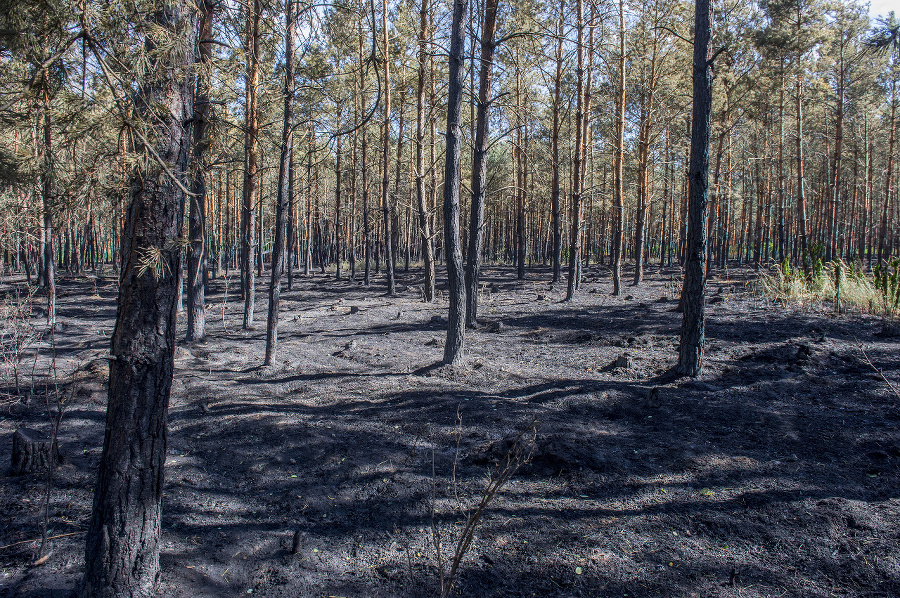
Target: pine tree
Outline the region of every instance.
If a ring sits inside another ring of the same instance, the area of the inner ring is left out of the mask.
[[[109,392],[104,442],[86,545],[86,567],[78,592],[81,598],[118,596],[153,597],[159,571],[159,546],[164,465],[166,456],[167,414],[173,373],[177,288],[181,263],[178,239],[181,235],[191,139],[189,122],[192,112],[193,79],[188,72],[194,61],[197,19],[196,4],[182,0],[158,7],[149,19],[151,25],[144,43],[149,68],[135,95],[135,111],[145,125],[146,151],[158,159],[145,161],[132,178],[132,193],[123,236],[124,261],[122,265],[116,325],[112,335]]]

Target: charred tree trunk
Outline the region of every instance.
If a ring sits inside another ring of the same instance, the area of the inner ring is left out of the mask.
[[[559,168],[560,164],[559,149],[561,95],[563,56],[563,42],[565,22],[565,0],[560,1],[560,17],[557,32],[557,42],[555,58],[556,64],[552,110],[551,161],[551,192],[552,246],[552,282],[559,282],[561,275],[561,261],[562,233],[560,217],[560,191]]]
[[[713,71],[708,49],[711,35],[710,19],[711,15],[710,0],[696,0],[695,9],[693,68],[693,93],[692,126],[689,177],[688,235],[685,253],[685,275],[681,301],[683,308],[683,319],[677,371],[682,375],[697,376],[702,369],[705,305],[707,225],[709,174],[709,145]]]
[[[294,68],[293,61],[293,32],[294,28],[293,7],[293,0],[288,0],[285,4],[285,66],[284,106],[282,140],[276,206],[275,237],[272,251],[271,272],[267,324],[266,349],[264,365],[269,366],[274,365],[277,346],[277,341],[281,278],[284,270],[284,261],[286,250],[287,215],[292,152]],[[338,149],[338,169],[340,165],[340,154]]]
[[[56,264],[53,237],[53,173],[54,167],[52,155],[52,136],[51,125],[49,77],[45,69],[42,78],[43,102],[41,108],[41,122],[42,132],[41,157],[43,162],[40,177],[42,205],[42,246],[43,250],[42,269],[42,276],[47,292],[47,325],[51,328],[55,327],[56,305]]]
[[[192,196],[189,200],[189,246],[187,256],[188,283],[186,341],[202,340],[205,336],[205,288],[204,281],[207,264],[206,219],[206,177],[208,168],[204,160],[209,147],[208,133],[209,97],[210,78],[206,71],[212,55],[212,44],[207,41],[213,39],[213,21],[216,4],[209,0],[203,0],[200,4],[201,16],[198,40],[200,69],[197,79],[197,91],[194,103],[193,156],[194,174],[191,186]]]
[[[249,59],[246,94],[245,165],[242,211],[242,253],[241,276],[244,301],[243,318],[243,329],[248,330],[253,328],[255,300],[256,230],[256,205],[258,201],[259,175],[258,141],[259,129],[257,111],[257,100],[259,84],[260,19],[261,7],[261,0],[253,0],[248,16],[247,31],[247,47],[249,51]]]
[[[495,47],[494,37],[498,4],[498,0],[486,0],[481,36],[481,49],[479,83],[477,106],[475,142],[473,157],[471,195],[471,209],[468,254],[468,261],[465,275],[466,295],[466,326],[470,328],[477,327],[478,298],[477,289],[480,273],[484,232],[484,213],[486,162],[489,130],[488,114],[490,106],[493,56]]]
[[[368,148],[367,129],[367,124],[363,124],[361,128],[361,155],[360,184],[362,200],[363,222],[363,239],[364,269],[363,282],[365,286],[369,286],[370,282],[371,258],[372,249],[371,244],[371,231],[368,195],[368,161],[367,152]],[[359,92],[361,99],[361,111],[364,119],[368,119],[365,98],[365,69],[361,68],[359,76]],[[362,20],[358,24],[358,54],[360,65],[364,63],[363,46],[363,37]]]
[[[446,155],[444,185],[444,214],[445,248],[448,276],[449,298],[448,329],[444,350],[443,363],[452,364],[460,357],[464,343],[465,292],[460,233],[460,207],[459,203],[460,185],[461,131],[461,109],[464,90],[463,53],[465,41],[464,17],[468,10],[468,0],[454,0],[449,55],[449,80],[446,137]]]
[[[417,99],[416,144],[416,157],[415,178],[416,194],[424,271],[423,295],[426,302],[434,301],[435,287],[434,243],[432,236],[432,222],[425,187],[425,177],[426,173],[424,156],[425,136],[425,83],[428,36],[428,26],[429,0],[422,0],[420,11],[420,22],[418,64]]]
[[[585,108],[584,103],[585,87],[584,64],[584,17],[583,0],[576,0],[577,35],[576,100],[576,108],[575,123],[576,131],[572,186],[572,215],[566,300],[573,300],[579,281],[579,269],[581,257],[582,199],[582,171],[584,159],[584,129],[583,124]]]
[[[335,214],[334,229],[335,235],[334,248],[336,268],[335,279],[340,281],[342,274],[342,229],[341,225],[342,217],[342,170],[341,137],[339,136],[336,141],[335,182]],[[339,123],[340,121],[340,109],[339,112]]]
[[[104,443],[86,543],[85,572],[77,591],[80,598],[151,597],[159,574],[159,543],[167,430],[167,413],[172,381],[176,323],[177,282],[180,268],[180,249],[174,245],[182,230],[188,158],[191,146],[192,80],[188,73],[196,28],[196,4],[184,0],[154,14],[153,22],[170,33],[179,49],[163,53],[151,67],[159,74],[137,88],[136,109],[153,123],[151,148],[168,165],[166,173],[152,161],[132,178],[132,195],[125,224],[116,325],[112,335],[109,390]],[[153,43],[147,39],[146,44],[153,55]]]
[[[624,17],[624,0],[619,0],[620,21],[619,40],[619,75],[616,104],[616,125],[614,178],[613,217],[612,269],[613,275],[613,295],[619,296],[621,288],[621,265],[623,257],[624,233],[624,189],[623,191],[624,133],[626,74],[626,27]]]
[[[382,7],[382,25],[384,72],[384,118],[383,125],[382,158],[381,203],[383,215],[384,236],[383,234],[386,269],[387,295],[395,295],[394,264],[391,231],[390,205],[389,198],[390,144],[391,98],[390,58],[389,54],[387,24],[387,0],[383,0]]]

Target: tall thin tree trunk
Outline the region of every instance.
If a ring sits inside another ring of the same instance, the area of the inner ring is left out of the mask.
[[[556,69],[554,83],[553,102],[551,107],[552,115],[551,154],[551,211],[553,244],[552,251],[552,282],[559,282],[561,275],[561,262],[562,232],[560,216],[560,190],[559,169],[560,165],[559,146],[563,53],[563,45],[565,22],[565,0],[561,0],[559,7],[560,12],[557,30],[557,41],[555,57]]]
[[[362,196],[364,256],[364,273],[363,282],[365,286],[369,286],[370,282],[371,258],[372,249],[371,244],[371,232],[368,189],[367,124],[363,124],[361,132],[361,155],[360,184]],[[359,77],[359,92],[361,99],[361,112],[367,119],[365,96],[365,69],[361,67]],[[363,40],[362,19],[358,24],[358,53],[360,65],[364,63],[363,48]]]
[[[243,329],[248,330],[253,328],[255,301],[256,231],[256,209],[259,191],[259,159],[258,154],[259,138],[259,128],[257,112],[257,100],[259,85],[259,68],[261,0],[252,0],[247,19],[247,48],[249,55],[246,95],[245,154],[245,170],[242,209],[242,259],[241,270],[244,301],[243,320]]]
[[[287,229],[287,241],[286,245],[287,253],[286,257],[287,275],[287,287],[289,291],[293,289],[293,269],[296,252],[296,248],[295,239],[296,235],[295,226],[295,204],[294,200],[295,186],[295,172],[292,146],[290,155],[289,166]]]
[[[638,162],[638,202],[636,218],[635,245],[635,270],[633,282],[635,286],[641,284],[643,277],[645,244],[648,213],[650,208],[650,166],[649,162],[651,137],[655,111],[653,105],[656,87],[658,62],[658,35],[654,32],[651,55],[650,70],[650,77],[645,91],[642,95],[641,118],[639,129]]]
[[[584,56],[584,17],[583,0],[576,0],[577,57],[576,76],[576,112],[575,123],[576,131],[573,168],[571,229],[566,300],[573,300],[578,284],[578,270],[581,258],[582,200],[583,181],[582,172],[584,157],[584,129],[583,124],[585,113],[584,99],[585,89]]]
[[[192,196],[189,200],[189,246],[187,254],[188,281],[186,341],[202,340],[205,336],[205,288],[204,281],[207,264],[206,219],[206,179],[208,168],[205,161],[209,145],[208,133],[209,95],[210,79],[207,70],[212,54],[213,21],[216,4],[210,0],[204,0],[199,3],[201,12],[198,42],[200,67],[197,79],[197,90],[194,103],[193,118],[193,157],[194,174],[191,186]]]
[[[800,250],[803,260],[807,260],[808,240],[805,189],[804,155],[803,110],[803,80],[804,72],[802,66],[802,56],[798,55],[796,69],[795,99],[796,115],[796,157],[797,179],[797,215],[799,224],[800,240]],[[800,15],[800,3],[797,3],[797,25],[796,30],[798,37],[801,31],[802,21]]]
[[[416,140],[416,161],[415,184],[424,268],[423,296],[426,302],[434,301],[435,291],[434,245],[432,236],[431,217],[425,190],[425,179],[426,173],[424,156],[425,134],[425,84],[428,36],[428,26],[429,0],[422,0],[420,11],[420,23],[418,61]]]
[[[53,236],[53,208],[52,203],[53,181],[52,133],[51,126],[49,77],[45,69],[42,76],[43,80],[42,131],[42,150],[43,167],[41,171],[41,185],[43,232],[43,276],[47,291],[47,324],[49,328],[55,327],[56,313],[56,266]]]
[[[830,261],[837,256],[837,242],[839,234],[839,227],[838,222],[840,211],[843,128],[844,106],[844,40],[843,35],[840,41],[839,62],[838,93],[835,120],[835,145],[832,165],[831,186],[829,197],[831,203],[828,216],[827,251],[826,259]]]
[[[516,170],[515,209],[515,260],[518,280],[524,280],[525,276],[526,245],[525,214],[526,165],[527,157],[524,150],[524,136],[523,132],[527,126],[524,114],[524,104],[522,100],[522,64],[520,47],[516,46],[515,74],[515,118],[516,136],[514,152],[515,157],[514,161]]]
[[[621,288],[621,265],[623,257],[624,233],[624,185],[623,176],[624,146],[625,142],[624,133],[626,77],[626,29],[624,13],[624,0],[619,0],[619,8],[620,26],[619,31],[618,82],[616,102],[616,134],[615,139],[613,216],[614,220],[613,243],[612,251],[613,295],[619,296]]]
[[[336,141],[335,180],[335,211],[334,230],[335,237],[334,246],[336,267],[335,276],[337,280],[341,280],[342,270],[342,229],[341,225],[342,217],[342,163],[341,146],[342,140],[340,135]],[[340,123],[340,108],[338,112]]]
[[[493,54],[495,48],[494,37],[498,4],[498,0],[486,0],[481,35],[481,51],[476,123],[475,144],[473,154],[471,194],[471,210],[467,268],[465,273],[466,299],[466,327],[477,328],[478,298],[477,288],[480,275],[484,229],[484,212],[486,165],[486,159],[489,131],[488,113],[490,108]]]
[[[287,217],[290,180],[290,168],[292,151],[294,70],[293,57],[293,33],[294,29],[293,0],[287,0],[285,4],[285,39],[284,43],[285,61],[285,75],[282,143],[279,170],[275,220],[275,236],[272,252],[267,325],[266,348],[264,365],[273,366],[276,358],[281,279],[284,269],[287,235]],[[338,149],[338,171],[340,167],[340,150]],[[338,138],[338,148],[340,147],[340,138]],[[338,190],[341,181],[338,179]]]
[[[310,123],[309,138],[309,144],[307,152],[306,179],[306,210],[304,224],[305,231],[304,266],[304,276],[309,276],[312,268],[313,234],[312,224],[313,164],[315,156],[315,138],[313,126]]]
[[[785,153],[785,121],[784,117],[785,101],[785,87],[784,66],[782,62],[779,90],[779,109],[778,113],[779,123],[778,156],[778,191],[779,213],[779,259],[783,260],[785,256],[787,240],[786,240],[785,217],[784,213],[785,209],[785,203],[786,181],[784,153]]]
[[[383,125],[382,158],[381,205],[383,214],[384,240],[384,247],[386,268],[387,295],[395,295],[394,265],[391,234],[391,226],[389,194],[390,148],[391,96],[390,57],[388,43],[387,18],[387,0],[382,1],[382,26],[384,70],[384,118]]]
[[[864,113],[864,163],[865,173],[864,177],[863,204],[861,212],[861,220],[858,233],[858,255],[861,266],[868,255],[871,260],[869,250],[871,235],[870,231],[871,227],[872,197],[873,169],[873,154],[869,129],[868,115]]]
[[[693,93],[692,126],[689,177],[689,219],[685,261],[685,275],[682,292],[683,319],[677,371],[682,375],[695,377],[702,371],[705,307],[707,223],[709,175],[709,144],[713,70],[709,55],[711,9],[709,0],[696,0],[695,13],[693,66]]]
[[[884,199],[882,207],[882,212],[880,230],[878,237],[878,259],[882,261],[887,259],[890,253],[886,250],[888,233],[889,210],[892,188],[892,181],[896,123],[896,107],[897,103],[896,92],[896,81],[891,81],[891,110],[889,130],[889,142],[887,160],[887,168],[885,172]]]
[[[465,41],[464,17],[468,9],[468,0],[454,0],[449,53],[449,79],[446,135],[446,155],[444,185],[444,213],[445,249],[448,274],[449,299],[448,328],[444,350],[443,363],[453,364],[460,357],[464,344],[465,291],[460,234],[460,211],[459,200],[460,188],[461,128],[461,111],[464,89],[463,53]]]

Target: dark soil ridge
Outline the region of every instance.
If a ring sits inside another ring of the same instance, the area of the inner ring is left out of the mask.
[[[532,457],[491,505],[463,563],[458,596],[900,596],[900,406],[879,372],[898,385],[898,339],[881,334],[881,320],[860,314],[836,315],[826,308],[778,307],[745,294],[742,271],[710,282],[706,365],[702,379],[667,381],[678,341],[677,270],[653,272],[641,287],[626,287],[626,297],[612,298],[606,270],[593,267],[575,301],[563,303],[564,285],[550,286],[548,272],[538,268],[520,283],[509,268],[487,268],[482,294],[483,328],[468,334],[466,364],[436,368],[442,349],[447,303],[422,304],[414,273],[397,276],[402,292],[390,298],[354,283],[317,276],[295,281],[295,290],[284,293],[278,365],[261,369],[265,330],[241,331],[236,282],[210,281],[208,341],[179,346],[171,409],[160,596],[435,596],[438,582],[433,534],[440,533],[446,563],[468,510],[479,498],[488,472],[503,458],[511,437],[534,417],[540,426]],[[61,279],[57,367],[74,378],[60,436],[62,456],[50,505],[51,554],[44,564],[32,567],[40,531],[41,475],[0,478],[0,596],[66,596],[82,571],[83,538],[102,439],[105,403],[105,354],[115,315],[115,282],[81,277]],[[0,414],[0,463],[9,464],[12,432],[19,426],[47,429],[40,383],[27,405],[7,400]],[[42,345],[35,372],[47,372],[48,346]]]

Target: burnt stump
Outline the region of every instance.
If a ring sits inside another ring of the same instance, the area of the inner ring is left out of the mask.
[[[13,433],[12,444],[11,475],[21,475],[45,470],[50,466],[59,462],[59,454],[51,439],[46,435],[38,431],[24,427],[18,429]]]

